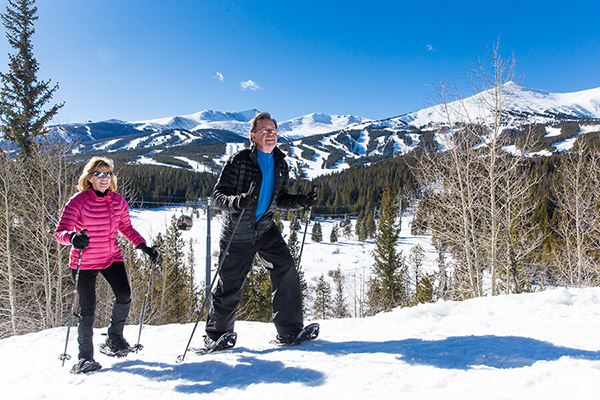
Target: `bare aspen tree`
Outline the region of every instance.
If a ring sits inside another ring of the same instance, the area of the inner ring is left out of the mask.
[[[525,207],[521,202],[533,183],[525,181],[526,154],[530,144],[528,132],[523,133],[524,137],[516,148],[509,129],[514,125],[509,111],[517,86],[513,83],[515,62],[513,57],[505,59],[500,55],[499,44],[489,51],[489,63],[480,62],[470,75],[470,83],[477,94],[469,98],[464,98],[456,86],[450,83],[440,82],[441,105],[435,108],[447,121],[438,133],[438,140],[444,147],[442,152],[425,154],[417,168],[417,175],[420,182],[430,192],[428,198],[433,234],[439,242],[448,245],[458,269],[454,271],[459,298],[481,296],[487,289],[482,286],[484,275],[490,284],[489,290],[492,295],[499,294],[499,282],[506,282],[506,272],[517,276],[518,260],[531,251],[522,245],[517,252],[515,238],[509,234],[516,231],[524,232],[513,225],[523,221],[522,216],[531,211],[532,207]],[[515,280],[514,290],[520,291]],[[505,291],[513,290],[501,285]]]
[[[0,258],[0,338],[18,334],[17,311],[17,297],[16,278],[17,260],[14,232],[16,228],[16,197],[15,195],[16,181],[18,174],[15,168],[19,165],[11,159],[6,152],[0,151],[0,210],[2,213],[0,220],[0,237],[1,241]]]
[[[562,275],[563,282],[571,286],[581,287],[587,285],[597,283],[600,265],[597,258],[599,247],[598,239],[600,232],[600,219],[598,214],[599,198],[600,194],[599,169],[600,156],[597,150],[589,148],[582,140],[574,152],[563,156],[559,170],[560,180],[557,184],[557,203],[560,217],[556,232],[560,238],[560,247],[555,250],[554,257],[556,264],[556,268]]]

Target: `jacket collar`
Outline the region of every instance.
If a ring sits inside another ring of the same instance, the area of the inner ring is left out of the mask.
[[[273,151],[274,160],[276,163],[282,160],[286,157],[285,153],[284,153],[276,146]],[[251,151],[249,156],[254,162],[258,162],[257,159],[258,155],[257,154],[258,148],[257,150],[256,145],[253,141],[250,147],[250,151]]]
[[[89,197],[95,201],[101,202],[106,201],[112,197],[112,192],[109,188],[105,196],[101,197],[97,195],[93,188],[92,188],[85,192],[87,193]]]

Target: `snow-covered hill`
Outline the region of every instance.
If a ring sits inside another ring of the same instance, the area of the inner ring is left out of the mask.
[[[276,335],[271,323],[237,322],[238,344],[232,351],[205,356],[188,353],[183,363],[176,363],[177,356],[182,354],[193,329],[193,324],[157,326],[145,326],[140,341],[144,350],[125,359],[113,359],[97,353],[96,359],[104,368],[89,375],[71,375],[68,371],[75,360],[68,361],[63,368],[57,356],[63,353],[66,327],[0,340],[0,383],[3,400],[75,399],[104,400],[112,398],[134,400],[199,398],[204,399],[354,399],[499,399],[590,399],[596,396],[600,379],[600,341],[597,333],[600,329],[600,288],[584,289],[557,289],[539,293],[475,299],[462,302],[441,302],[402,309],[368,318],[318,321],[321,325],[321,335],[317,340],[295,348],[277,348],[268,342]],[[125,329],[126,338],[136,344],[139,326],[133,321]],[[76,335],[72,334],[68,354],[77,355]],[[102,329],[96,329],[94,339],[97,343],[103,340]],[[191,344],[200,345],[202,325]]]

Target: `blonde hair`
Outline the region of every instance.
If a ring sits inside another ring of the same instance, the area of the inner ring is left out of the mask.
[[[80,192],[84,192],[90,190],[92,187],[90,180],[95,172],[100,171],[102,172],[113,171],[113,175],[111,177],[111,181],[109,187],[110,190],[114,192],[117,188],[117,178],[114,172],[114,163],[111,159],[104,157],[95,157],[97,156],[91,158],[85,166],[81,175],[80,176],[77,187]]]

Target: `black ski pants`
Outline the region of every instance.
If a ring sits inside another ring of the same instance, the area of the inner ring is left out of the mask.
[[[107,280],[116,298],[113,307],[113,315],[115,310],[123,310],[120,314],[127,314],[131,300],[131,289],[129,284],[124,262],[115,262],[107,268],[99,270],[80,270],[77,291],[79,299],[80,311],[80,318],[78,329],[79,358],[93,359],[93,329],[95,317],[96,303],[96,279],[99,272]],[[72,269],[72,276],[74,281],[76,274],[76,270]],[[125,315],[123,319],[123,325],[127,315]]]
[[[242,297],[244,283],[251,269],[254,257],[257,252],[262,263],[270,272],[272,296],[273,319],[278,335],[285,337],[303,328],[302,298],[299,275],[295,267],[294,261],[284,240],[278,228],[274,225],[255,242],[232,242],[227,255],[222,255],[228,241],[222,239],[220,243],[221,257],[225,256],[218,279],[217,285],[212,294],[212,305],[209,312],[205,329],[208,336],[215,341],[223,334],[234,330],[235,314]]]

